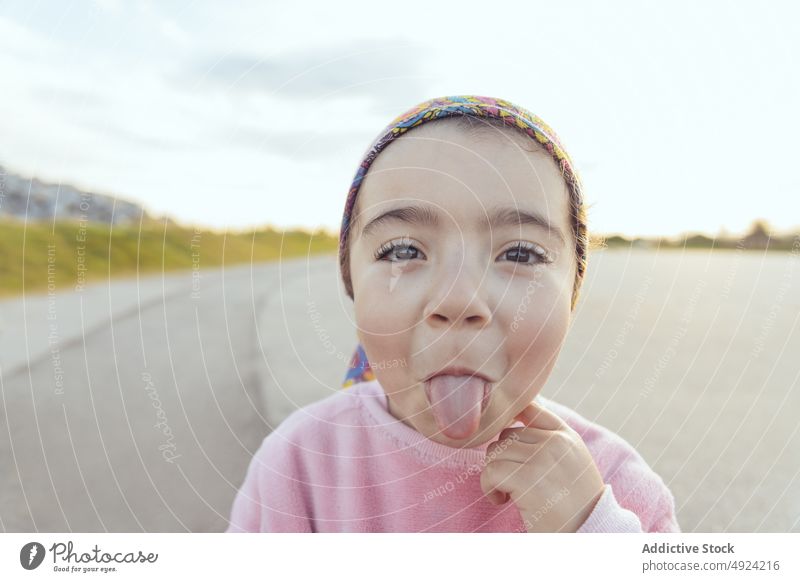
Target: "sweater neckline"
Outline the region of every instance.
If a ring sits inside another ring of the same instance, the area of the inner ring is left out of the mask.
[[[468,467],[483,463],[489,444],[496,440],[499,433],[485,443],[472,448],[451,447],[432,440],[393,416],[388,409],[388,398],[377,379],[373,379],[353,385],[350,390],[375,423],[374,427],[380,430],[397,444],[399,448],[415,454],[427,464],[446,465],[456,467]],[[511,427],[524,426],[522,422],[516,421]]]

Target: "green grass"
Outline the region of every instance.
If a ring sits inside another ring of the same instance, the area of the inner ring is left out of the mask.
[[[200,268],[287,259],[322,253],[336,253],[339,238],[324,231],[281,231],[270,228],[228,232],[205,230],[198,232],[192,227],[155,221],[133,226],[110,226],[74,221],[61,221],[54,223],[26,223],[0,219],[0,296],[11,296],[48,289],[48,272],[57,289],[72,289],[85,277],[85,283],[118,277],[161,272],[192,268],[196,261]]]

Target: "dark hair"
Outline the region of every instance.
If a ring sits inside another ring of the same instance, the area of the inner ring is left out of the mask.
[[[569,200],[570,227],[575,243],[576,270],[571,301],[571,310],[575,309],[587,266],[587,253],[590,247],[590,242],[587,229],[586,209],[580,184],[560,169],[567,185]],[[424,125],[453,119],[459,129],[467,130],[471,137],[484,136],[491,133],[499,137],[503,135],[500,130],[510,128],[502,119],[492,118],[478,118],[468,115],[459,115],[427,121]],[[347,295],[354,300],[350,270],[350,249],[349,232],[354,232],[359,222],[359,200],[357,195],[352,210],[353,221],[344,236],[348,239],[345,242],[344,251],[340,257],[340,265],[343,281]],[[540,151],[550,155],[539,143],[525,136],[528,143],[532,144],[532,149],[522,148],[533,153]]]

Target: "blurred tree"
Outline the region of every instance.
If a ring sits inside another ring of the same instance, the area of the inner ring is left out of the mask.
[[[768,222],[762,219],[756,219],[753,223],[749,232],[744,239],[744,243],[747,248],[765,248],[769,245],[770,237],[769,232],[770,228]]]

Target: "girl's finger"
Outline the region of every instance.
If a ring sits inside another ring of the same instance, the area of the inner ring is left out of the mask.
[[[515,442],[520,442],[530,444],[541,444],[546,443],[548,439],[553,438],[557,431],[528,427],[505,428],[499,433],[497,442],[502,442],[506,441],[509,445]]]
[[[524,463],[531,459],[541,448],[537,443],[531,443],[514,440],[510,440],[504,441],[500,440],[492,443],[486,448],[486,461],[491,462],[495,460],[506,460]]]
[[[565,422],[558,416],[552,412],[546,409],[534,401],[532,401],[519,413],[514,418],[524,423],[526,427],[537,428],[547,430],[556,430],[566,427]]]

